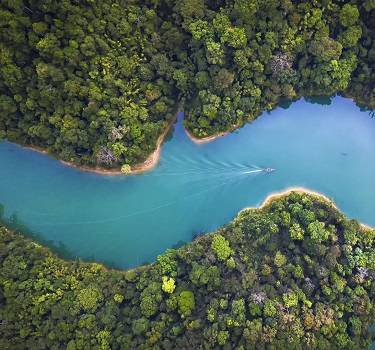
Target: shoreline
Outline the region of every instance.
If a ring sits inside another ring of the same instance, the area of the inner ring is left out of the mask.
[[[228,135],[232,133],[240,127],[239,125],[234,125],[230,130],[221,132],[217,134],[209,136],[204,137],[202,138],[198,138],[191,134],[188,130],[189,129],[184,128],[186,134],[191,141],[196,144],[203,144],[211,142],[217,139]]]
[[[167,126],[161,135],[158,137],[155,150],[141,163],[136,164],[132,166],[130,172],[125,174],[126,173],[121,172],[121,167],[111,168],[113,169],[108,169],[100,167],[93,167],[82,165],[78,165],[74,163],[68,161],[60,160],[43,148],[41,147],[30,145],[21,145],[21,147],[49,156],[60,162],[62,164],[69,167],[77,169],[84,172],[89,172],[101,175],[124,175],[122,176],[139,174],[150,171],[155,168],[158,163],[160,159],[162,147],[161,147],[167,135],[170,131],[173,125],[177,119],[177,115],[170,121],[169,121]]]
[[[293,192],[301,193],[304,194],[308,194],[315,197],[318,197],[326,201],[333,206],[333,208],[342,213],[346,216],[342,210],[337,206],[335,202],[324,194],[316,191],[307,189],[308,188],[301,187],[295,186],[297,187],[289,187],[284,190],[273,192],[268,195],[259,206],[251,207],[246,207],[242,209],[238,212],[237,216],[243,212],[249,210],[261,210],[270,205],[273,201],[281,198],[287,196]],[[370,225],[362,223],[358,221],[362,228],[371,230],[375,230],[375,227],[371,227]]]
[[[215,135],[209,136],[202,138],[198,138],[194,136],[186,129],[185,130],[186,134],[191,141],[196,144],[203,144],[211,142],[217,139],[225,136],[231,133],[230,131],[224,132],[220,132],[220,133]]]
[[[239,216],[244,212],[249,211],[261,211],[275,200],[277,200],[287,196],[293,192],[308,194],[328,202],[337,211],[349,219],[345,213],[339,209],[332,199],[319,192],[302,187],[295,186],[297,187],[289,187],[284,190],[273,192],[268,195],[259,206],[245,207],[243,209],[239,210],[235,217],[228,221],[224,226],[236,221]],[[5,228],[19,234],[42,247],[43,249],[47,249],[58,257],[61,261],[71,261],[77,259],[84,265],[96,264],[106,271],[117,271],[123,273],[130,271],[139,272],[146,267],[155,263],[155,261],[141,265],[136,266],[129,268],[124,268],[108,266],[104,263],[96,260],[90,261],[77,257],[71,259],[69,258],[65,258],[55,251],[54,247],[51,247],[43,243],[39,243],[38,239],[28,236],[17,229],[15,230],[10,228],[5,223],[1,223]],[[221,228],[219,227],[214,230],[209,232],[205,232],[194,239],[192,239],[185,243],[184,246],[191,244],[197,240],[203,239],[208,235],[212,234]],[[375,227],[357,221],[363,230],[375,230]],[[42,153],[47,151],[39,150]]]

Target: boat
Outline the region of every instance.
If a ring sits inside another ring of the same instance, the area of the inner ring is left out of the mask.
[[[268,167],[266,168],[265,169],[264,167],[263,172],[267,173],[271,173],[275,171],[277,169],[275,169]]]

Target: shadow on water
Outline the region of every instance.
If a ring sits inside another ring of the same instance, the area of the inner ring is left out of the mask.
[[[95,263],[99,260],[101,264],[110,269],[118,269],[123,270],[125,266],[121,266],[112,261],[101,258],[99,259],[94,256],[90,256],[86,257],[82,260],[79,256],[75,255],[62,241],[57,242],[53,240],[46,239],[40,234],[32,230],[20,219],[18,214],[14,211],[7,219],[5,216],[5,206],[0,202],[0,224],[13,231],[20,233],[26,237],[31,239],[39,244],[52,250],[59,258],[70,261],[82,261],[85,263]],[[180,240],[171,246],[172,249],[177,249],[187,244],[189,242],[182,240]],[[200,231],[194,231],[192,234],[192,241],[193,241],[201,236],[206,234],[206,232]],[[146,259],[137,265],[142,266],[152,263]]]
[[[5,209],[4,205],[0,203],[0,223],[9,229],[13,231],[21,233],[27,237],[51,249],[60,257],[65,259],[72,260],[76,259],[76,257],[66,246],[62,241],[57,243],[52,240],[45,239],[42,235],[35,232],[29,229],[25,223],[23,223],[16,212],[12,213],[8,218],[4,217]]]
[[[331,105],[333,98],[337,95],[327,96],[322,95],[319,95],[315,96],[305,97],[304,99],[307,103],[320,105],[325,106]],[[283,98],[281,98],[277,106],[283,109],[287,109],[290,108],[293,103],[299,100],[299,98],[295,99]]]
[[[172,246],[172,249],[177,249],[187,244],[188,242],[181,240],[180,240]]]
[[[337,95],[329,96],[318,95],[316,96],[306,97],[304,98],[306,102],[313,104],[325,105],[327,106],[332,104],[332,102],[333,98]]]
[[[332,104],[333,100],[336,96],[342,96],[340,95],[336,95],[328,96],[322,95],[318,95],[316,96],[304,97],[304,99],[307,103],[328,106]],[[277,106],[283,109],[288,109],[292,104],[298,100],[299,99],[290,99],[282,98]],[[375,110],[372,109],[366,106],[364,106],[360,104],[355,101],[353,101],[360,110],[362,112],[368,112],[369,116],[371,119],[375,119]],[[342,97],[347,97],[343,95]]]
[[[7,219],[5,216],[5,206],[0,202],[0,223],[9,229],[13,231],[18,232],[38,243],[41,245],[50,249],[60,258],[66,260],[75,261],[79,261],[83,260],[73,253],[62,241],[56,242],[52,240],[45,239],[43,235],[31,230],[22,220],[16,212],[12,213]],[[109,268],[120,268],[120,266],[116,265],[113,261],[109,261],[101,259],[100,260],[102,264]],[[84,262],[96,262],[98,261],[97,257],[93,256],[88,256],[90,257],[85,257]]]

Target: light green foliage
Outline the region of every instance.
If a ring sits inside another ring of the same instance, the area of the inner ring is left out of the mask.
[[[176,281],[172,278],[168,278],[167,276],[163,276],[162,279],[162,290],[167,293],[169,294],[173,293],[176,287],[175,282]]]
[[[339,293],[341,293],[343,292],[347,282],[346,282],[344,278],[340,277],[338,274],[333,272],[330,277],[331,277],[331,281],[335,291]]]
[[[191,22],[189,25],[189,29],[192,35],[195,40],[200,40],[211,37],[212,35],[212,31],[211,31],[207,22],[202,20],[196,20],[198,21]]]
[[[287,260],[286,256],[281,253],[280,251],[277,251],[274,258],[274,263],[277,267],[281,267],[286,264]]]
[[[110,345],[109,346],[111,334],[108,330],[101,330],[96,336],[97,339],[99,344],[99,349],[102,350],[111,350]]]
[[[311,239],[317,242],[320,242],[328,240],[330,235],[329,231],[325,228],[325,224],[323,222],[315,221],[308,225],[308,234],[310,235]]]
[[[295,278],[302,279],[304,276],[304,272],[302,266],[298,265],[296,266],[295,267],[293,273],[295,277]]]
[[[216,318],[217,314],[215,308],[211,307],[210,306],[207,310],[207,320],[211,322],[214,322]]]
[[[246,46],[247,40],[245,31],[243,28],[229,27],[228,29],[227,27],[221,37],[221,41],[224,43],[228,43],[228,45],[234,48],[241,48]]]
[[[219,307],[223,310],[225,310],[228,306],[228,300],[226,299],[220,299],[219,303]]]
[[[298,302],[298,297],[297,293],[290,291],[291,292],[284,293],[282,297],[285,307],[287,307],[288,308],[297,306]]]
[[[266,317],[274,317],[276,315],[277,311],[275,304],[272,300],[269,300],[265,302],[263,312]]]
[[[290,228],[290,238],[294,240],[303,240],[304,236],[304,232],[300,225],[297,223],[293,223],[291,227]]]
[[[130,174],[131,172],[131,166],[128,164],[124,164],[123,166],[122,164],[121,171],[124,174]]]
[[[189,323],[188,322],[187,329],[190,330],[196,330],[200,328],[201,327],[201,323],[200,320],[194,320]]]
[[[175,251],[170,249],[169,249],[163,254],[158,256],[157,259],[157,264],[159,267],[162,274],[170,274],[171,276],[175,276],[177,269],[177,263],[175,259]]]
[[[238,300],[233,300],[232,304],[231,313],[231,318],[233,321],[233,326],[239,327],[240,326],[245,324],[246,318],[245,312],[246,312],[244,299],[236,299]]]
[[[268,264],[264,264],[262,267],[262,268],[261,272],[263,276],[267,276],[271,274],[272,273],[272,269]]]
[[[362,327],[362,321],[357,317],[351,317],[349,320],[350,325],[351,327],[351,331],[356,335],[360,335]]]
[[[218,344],[222,346],[225,345],[229,337],[229,332],[227,331],[219,331],[217,337]]]
[[[115,302],[119,304],[121,304],[123,302],[124,298],[124,296],[120,294],[115,294],[114,297],[113,296]]]
[[[77,296],[78,301],[80,305],[84,310],[88,312],[92,312],[96,310],[98,306],[98,304],[102,299],[102,295],[98,289],[94,287],[88,287],[90,288],[85,288],[80,290]]]
[[[212,40],[210,40],[206,42],[207,56],[207,61],[211,64],[217,64],[219,65],[224,63],[225,55],[224,49],[223,48],[221,44],[216,42]]]
[[[357,6],[349,4],[345,4],[341,9],[339,17],[340,17],[340,22],[343,26],[348,27],[354,25],[358,20],[359,16],[359,12]]]
[[[189,316],[194,309],[195,307],[195,300],[194,295],[192,291],[187,291],[187,290],[181,292],[178,297],[178,309],[181,316]]]
[[[211,248],[213,249],[217,256],[219,260],[224,261],[228,259],[231,255],[232,254],[232,250],[230,247],[229,243],[223,236],[219,234],[215,234],[212,238]]]
[[[261,316],[262,312],[260,305],[253,303],[249,303],[249,312],[251,316]]]
[[[360,26],[352,26],[347,29],[339,36],[339,40],[343,46],[343,47],[348,48],[356,46],[358,42],[362,35],[362,30]]]
[[[227,267],[231,269],[234,269],[236,267],[236,263],[233,257],[230,257],[226,262]]]

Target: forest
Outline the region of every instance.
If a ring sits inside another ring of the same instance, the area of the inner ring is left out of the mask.
[[[100,264],[61,260],[52,252],[20,234],[0,227],[0,349],[55,349],[79,350],[92,349],[239,349],[367,349],[375,337],[369,328],[375,323],[375,230],[360,225],[357,221],[348,219],[323,197],[297,192],[292,192],[267,202],[261,209],[245,209],[228,225],[212,233],[200,236],[181,248],[168,250],[157,258],[155,263],[126,271],[109,270]]]
[[[130,0],[2,0],[0,6],[0,138],[44,149],[58,158],[75,164],[110,168],[121,167],[126,170],[145,159],[155,149],[158,138],[173,120],[179,107],[184,108],[186,129],[194,136],[201,138],[240,127],[258,117],[262,112],[271,110],[284,100],[292,101],[305,96],[342,94],[355,100],[360,106],[371,110],[375,108],[375,0],[326,0],[318,1],[274,0],[144,0],[140,1]]]

